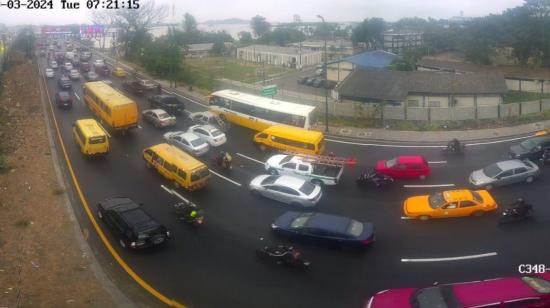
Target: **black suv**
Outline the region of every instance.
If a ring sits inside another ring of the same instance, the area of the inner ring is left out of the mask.
[[[519,144],[510,147],[509,154],[510,158],[517,159],[529,159],[534,162],[537,162],[542,156],[544,150],[550,148],[550,137],[546,136],[540,136],[527,139],[523,141]]]
[[[69,77],[66,75],[62,75],[58,80],[58,84],[59,88],[64,89],[71,89],[72,87],[71,81]]]
[[[185,110],[185,106],[183,102],[179,100],[176,96],[170,95],[154,95],[150,97],[149,96],[148,100],[151,106],[153,107],[162,109],[167,112],[171,114],[180,114]]]
[[[170,233],[167,228],[157,222],[137,204],[129,198],[121,197],[109,199],[99,202],[97,215],[100,219],[105,221],[117,234],[120,245],[124,248],[138,249],[163,244],[170,238]]]

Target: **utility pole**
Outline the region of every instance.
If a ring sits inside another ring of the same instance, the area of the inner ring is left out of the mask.
[[[317,15],[317,17],[321,19],[323,24],[324,32],[324,66],[323,64],[324,71],[325,83],[328,79],[327,60],[327,37],[328,33],[326,25],[325,20],[322,15]],[[325,132],[327,133],[329,132],[328,117],[328,89],[327,87],[323,85],[325,89]]]

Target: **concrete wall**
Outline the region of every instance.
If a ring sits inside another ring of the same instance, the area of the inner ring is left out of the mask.
[[[498,118],[498,113],[499,107],[498,105],[496,106],[478,106],[477,109],[477,118],[480,119],[491,119]]]
[[[339,82],[345,79],[353,70],[353,64],[350,62],[345,61],[341,61],[333,64],[329,64],[328,67],[327,74],[328,80],[330,80]]]
[[[407,106],[406,110],[407,120],[426,121],[428,121],[428,109],[426,108],[421,107],[417,108],[408,108]]]
[[[499,96],[477,96],[477,106],[495,106],[501,104],[501,97]]]
[[[385,106],[384,109],[383,114],[385,119],[398,120],[404,120],[406,119],[405,114],[405,108],[401,107]]]
[[[458,95],[453,97],[455,101],[455,107],[474,107],[475,105],[475,100],[474,96],[458,96]]]

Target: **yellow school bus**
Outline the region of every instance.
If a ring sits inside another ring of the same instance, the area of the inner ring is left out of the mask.
[[[204,187],[208,184],[210,176],[209,170],[206,165],[174,146],[164,143],[147,148],[143,152],[143,156],[149,168],[154,168],[162,175],[169,180],[174,182],[175,187],[182,187],[192,191]]]
[[[107,154],[110,149],[108,134],[95,119],[81,119],[76,121],[73,127],[73,134],[75,141],[82,153],[86,155],[94,155]]]
[[[121,131],[123,132],[129,129],[137,127],[138,123],[138,108],[136,103],[113,88],[102,81],[97,81],[95,82],[88,82],[84,84],[84,100],[87,105],[95,114],[99,118],[100,122],[106,125],[115,131]]]
[[[270,127],[255,135],[253,140],[254,144],[260,148],[260,150],[265,151],[268,147],[280,150],[312,155],[324,153],[324,136],[322,132],[316,131],[312,131],[285,125],[276,125]]]
[[[313,106],[282,101],[266,97],[257,96],[232,90],[224,90],[215,92],[210,95],[209,102],[211,111],[218,114],[234,124],[246,127],[257,131],[261,131],[273,125],[283,124],[306,129],[310,128],[315,107]]]

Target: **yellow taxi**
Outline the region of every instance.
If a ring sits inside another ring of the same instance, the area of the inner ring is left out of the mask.
[[[123,68],[119,67],[117,67],[113,70],[112,74],[118,77],[126,77],[127,73],[126,72]]]
[[[492,196],[485,190],[479,190],[475,191],[465,189],[461,190],[452,190],[440,192],[430,195],[414,196],[405,200],[403,208],[405,216],[425,220],[432,218],[461,217],[464,216],[480,216],[487,212],[496,210],[498,206]]]

